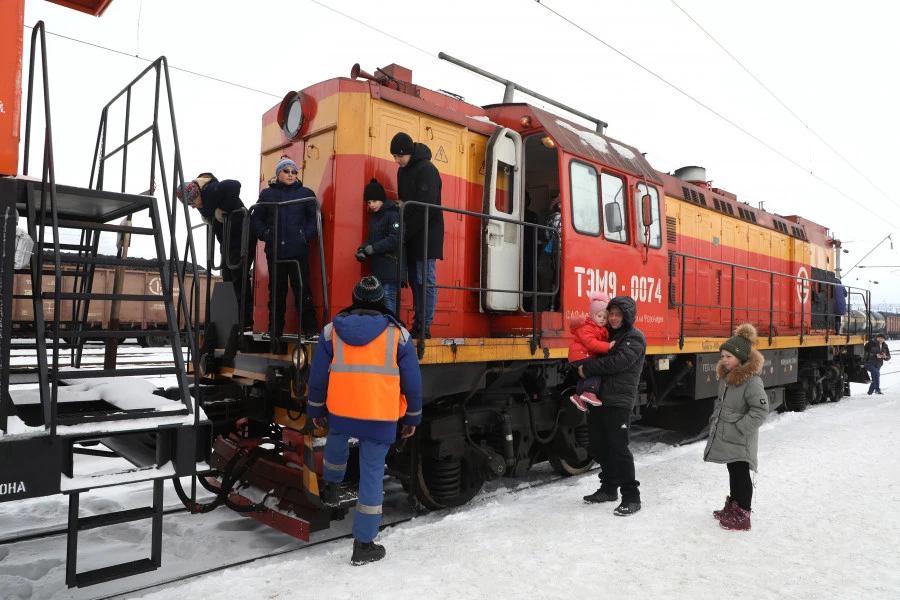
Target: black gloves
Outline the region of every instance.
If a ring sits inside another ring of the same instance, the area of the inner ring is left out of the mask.
[[[374,254],[374,250],[373,245],[369,244],[367,245],[359,247],[355,255],[356,260],[360,262],[365,262],[368,257]]]

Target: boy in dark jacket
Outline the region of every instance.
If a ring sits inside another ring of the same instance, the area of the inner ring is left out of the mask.
[[[252,291],[249,275],[255,253],[248,250],[242,258],[242,231],[244,215],[242,211],[236,212],[245,207],[240,198],[241,182],[234,180],[217,180],[212,173],[203,173],[191,181],[180,184],[176,192],[176,197],[192,208],[198,210],[204,222],[212,228],[215,237],[219,243],[221,255],[221,270],[223,281],[231,281],[239,308],[244,297],[244,326],[251,326],[253,310]],[[225,239],[226,225],[228,229],[227,244]]]
[[[277,163],[275,181],[262,191],[251,217],[251,230],[257,239],[264,241],[269,273],[269,334],[276,339],[283,334],[288,282],[293,292],[300,315],[300,321],[303,334],[313,337],[319,332],[313,303],[309,274],[309,244],[317,235],[317,202],[313,191],[303,186],[298,177],[297,165],[289,157],[284,157]],[[307,201],[281,205],[290,201],[301,199]]]
[[[866,368],[870,375],[871,381],[867,394],[869,395],[875,394],[882,395],[880,387],[880,371],[884,361],[890,360],[890,352],[885,340],[885,335],[879,332],[874,340],[867,342],[864,348],[865,352]]]
[[[588,423],[591,454],[601,466],[601,487],[594,493],[584,497],[585,502],[596,503],[616,501],[621,487],[622,503],[613,511],[616,516],[629,516],[641,510],[639,483],[635,477],[634,459],[629,447],[630,440],[629,435],[630,419],[638,394],[638,390],[646,349],[646,343],[643,333],[634,326],[637,314],[637,307],[634,300],[627,296],[617,296],[610,301],[607,307],[611,342],[616,342],[609,354],[595,358],[579,367],[579,375],[583,377],[601,376],[600,395],[603,401],[603,406],[591,407],[588,413]]]
[[[409,280],[414,302],[414,321],[410,333],[417,338],[424,332],[425,337],[430,337],[430,329],[436,308],[437,294],[435,270],[435,259],[443,259],[443,246],[444,228],[443,211],[429,208],[426,220],[426,209],[422,206],[411,206],[405,210],[404,238],[409,272]],[[400,131],[391,139],[390,152],[399,166],[397,178],[398,188],[398,199],[402,202],[412,201],[441,206],[442,183],[439,172],[431,161],[432,155],[430,149],[424,144],[414,143],[409,135]],[[423,289],[426,281],[428,286],[425,296],[425,315],[420,314]],[[425,247],[425,236],[426,230],[428,239]]]
[[[405,283],[405,268],[402,269],[398,280],[398,265],[403,264],[402,253],[399,242],[399,208],[395,201],[387,199],[383,186],[374,177],[364,188],[364,199],[371,214],[369,218],[369,237],[356,251],[356,259],[360,262],[372,259],[372,273],[381,283],[385,292],[384,306],[397,317],[397,294],[400,284]]]

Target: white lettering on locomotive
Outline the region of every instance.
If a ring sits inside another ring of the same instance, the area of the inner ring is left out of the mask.
[[[20,493],[25,493],[26,489],[25,485],[23,481],[16,482],[12,482],[0,483],[0,496],[10,495]]]
[[[612,297],[617,296],[617,277],[616,272],[597,269],[593,269],[585,267],[575,266],[574,271],[577,277],[577,285],[578,297],[585,297],[594,291],[601,291],[608,294]]]

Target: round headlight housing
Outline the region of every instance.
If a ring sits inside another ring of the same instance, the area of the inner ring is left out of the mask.
[[[290,139],[294,139],[299,135],[305,124],[311,115],[309,115],[310,104],[305,94],[301,92],[289,92],[284,98],[279,108],[277,119],[285,136]]]

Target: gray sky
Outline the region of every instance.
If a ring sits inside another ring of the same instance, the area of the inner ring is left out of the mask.
[[[850,5],[830,0],[758,1],[751,4],[703,0],[642,0],[628,3],[507,0],[397,3],[329,0],[332,10],[312,1],[116,0],[100,20],[36,0],[26,0],[26,26],[43,18],[48,31],[122,51],[117,54],[50,35],[48,40],[58,181],[87,185],[101,107],[148,63],[137,58],[167,57],[170,65],[240,84],[263,94],[172,70],[177,122],[187,177],[205,170],[242,181],[245,204],[256,201],[259,176],[260,116],[289,91],[348,73],[356,61],[368,72],[394,62],[412,68],[414,83],[459,94],[474,104],[497,103],[503,98],[500,86],[435,58],[441,50],[609,122],[608,135],[640,148],[657,169],[668,172],[685,165],[704,165],[713,184],[738,195],[738,199],[783,215],[798,214],[830,228],[850,252],[841,257],[845,272],[878,245],[844,283],[871,287],[875,303],[900,303],[900,235],[895,249],[883,238],[900,230],[900,193],[889,181],[898,161],[894,143],[900,136],[897,77],[891,65],[900,55],[900,40],[892,29],[900,19],[900,4],[861,0]],[[702,30],[711,35],[777,96],[777,101]]]

